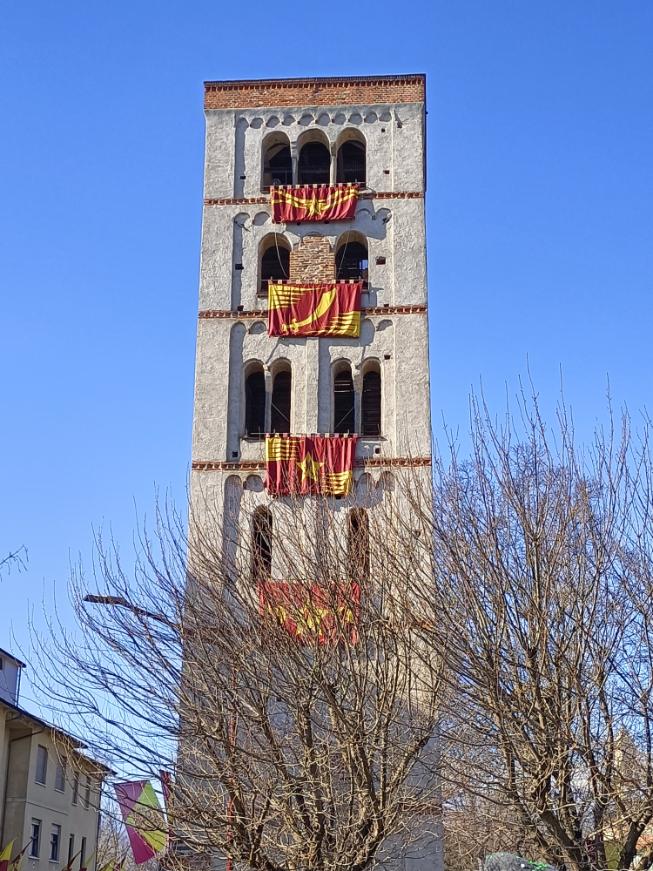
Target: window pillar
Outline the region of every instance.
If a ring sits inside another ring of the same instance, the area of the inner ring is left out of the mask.
[[[271,405],[273,382],[273,377],[269,366],[264,366],[265,392],[265,424],[264,429],[265,433],[271,433]]]

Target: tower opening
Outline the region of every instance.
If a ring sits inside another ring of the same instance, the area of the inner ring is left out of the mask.
[[[271,576],[272,564],[272,516],[270,510],[264,507],[259,507],[254,512],[252,524],[252,548],[251,575],[254,582],[264,581]]]
[[[358,183],[364,185],[366,182],[366,150],[365,143],[352,139],[344,142],[339,148],[337,153],[336,172],[336,179],[337,183]]]
[[[334,433],[343,434],[355,432],[355,396],[351,368],[348,363],[343,365],[334,373],[333,390]]]
[[[273,185],[292,185],[292,161],[289,141],[285,135],[274,133],[263,142],[263,166],[262,189],[266,191]]]
[[[265,432],[265,378],[262,369],[257,369],[247,374],[245,385],[245,429],[247,437],[262,438]]]
[[[279,372],[274,376],[271,405],[271,431],[274,433],[290,433],[291,429],[291,398],[292,378],[290,370],[284,370]]]
[[[275,282],[287,280],[289,276],[290,245],[286,239],[278,234],[272,234],[263,240],[261,250],[258,296],[267,296],[269,281]]]
[[[368,278],[368,246],[358,239],[346,236],[339,245],[336,252],[336,279],[341,281],[350,280],[360,280],[366,283]]]
[[[366,510],[358,507],[350,510],[348,517],[348,562],[352,579],[358,582],[368,581],[369,577],[370,560],[369,547],[369,520]]]
[[[298,174],[298,181],[300,185],[311,184],[330,184],[330,174],[331,158],[329,150],[326,145],[321,142],[312,141],[307,143],[302,147],[299,155]]]
[[[381,435],[381,375],[377,368],[372,368],[364,373],[361,403],[361,434],[365,436],[377,437]]]

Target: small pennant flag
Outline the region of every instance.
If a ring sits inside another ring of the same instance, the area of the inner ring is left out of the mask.
[[[155,856],[166,848],[167,838],[162,810],[153,787],[150,781],[135,781],[115,784],[115,791],[132,850],[135,864],[142,864]]]
[[[8,843],[0,853],[0,871],[8,871],[8,869],[12,854],[14,841],[13,840]]]

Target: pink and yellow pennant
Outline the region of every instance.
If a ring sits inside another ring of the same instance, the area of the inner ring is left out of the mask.
[[[13,849],[14,840],[12,840],[4,847],[0,853],[0,871],[7,871],[10,862]]]
[[[116,795],[131,846],[135,864],[142,864],[165,850],[167,843],[167,835],[162,810],[156,794],[150,781],[135,781],[115,784]]]

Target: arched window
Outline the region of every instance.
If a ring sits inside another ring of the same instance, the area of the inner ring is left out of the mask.
[[[270,510],[264,507],[259,507],[254,512],[252,524],[251,570],[252,580],[257,582],[270,578],[272,567],[272,516]]]
[[[314,184],[329,184],[330,176],[331,156],[327,145],[319,141],[311,141],[304,144],[299,153],[298,174],[298,181],[299,185]]]
[[[272,392],[271,409],[271,431],[274,433],[290,433],[291,429],[291,403],[292,377],[289,369],[285,369],[277,372],[274,376]]]
[[[265,430],[265,379],[262,367],[259,366],[250,370],[246,377],[245,386],[245,434],[250,437],[263,438]]]
[[[368,275],[368,248],[363,236],[346,234],[339,243],[336,253],[336,279],[341,281],[348,280],[362,280],[366,286]]]
[[[355,410],[354,389],[350,363],[341,363],[334,373],[333,382],[333,391],[334,433],[343,434],[355,432]]]
[[[290,243],[280,234],[271,234],[262,240],[260,251],[259,285],[258,296],[267,296],[269,280],[278,281],[288,280],[289,274]]]
[[[363,377],[361,404],[361,435],[366,436],[377,437],[381,435],[381,377],[378,365],[374,365],[366,370]]]
[[[361,508],[354,508],[349,511],[348,518],[348,564],[351,578],[355,581],[361,582],[369,580],[370,561],[369,546],[369,520],[366,510]]]
[[[353,139],[349,139],[341,144],[337,151],[336,178],[337,183],[350,183],[357,182],[363,185],[366,183],[366,150],[364,142]]]
[[[263,162],[262,189],[267,190],[273,185],[292,185],[292,161],[289,141],[284,134],[273,133],[264,140],[263,147]]]

